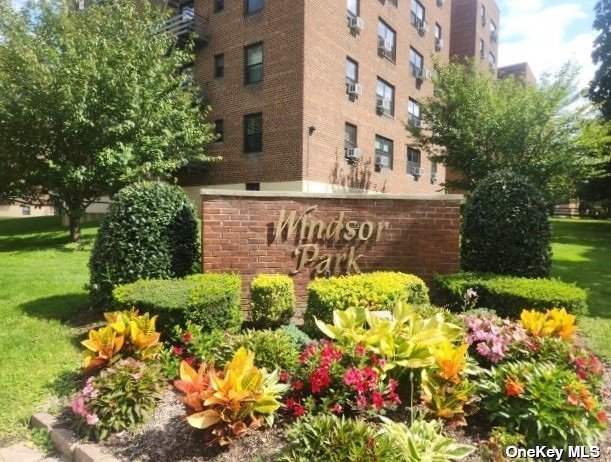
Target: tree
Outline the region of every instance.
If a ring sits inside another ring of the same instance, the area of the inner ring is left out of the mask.
[[[578,153],[575,140],[580,114],[578,110],[566,111],[567,106],[574,101],[573,83],[576,75],[576,70],[567,65],[555,78],[544,78],[538,87],[512,78],[497,80],[491,73],[479,71],[472,63],[466,66],[456,62],[446,66],[436,65],[435,96],[421,103],[421,113],[426,125],[427,130],[411,129],[418,145],[432,153],[432,160],[440,162],[457,174],[444,184],[449,189],[455,188],[470,191],[483,179],[493,172],[507,169],[523,176],[542,191],[551,203],[560,195],[571,195],[565,190],[573,188],[573,173]]]
[[[175,38],[163,31],[164,17],[161,11],[146,2],[138,2],[137,11],[132,0],[97,3],[85,9],[64,0],[32,3],[17,14],[5,0],[0,1],[0,199],[39,205],[49,196],[63,207],[70,219],[70,237],[77,242],[80,237],[80,220],[87,206],[105,194],[111,194],[137,179],[164,177],[195,158],[205,162],[204,146],[214,139],[212,126],[205,122],[206,110],[199,101],[197,88],[181,69],[193,60],[192,50],[173,49]]]
[[[589,97],[595,104],[599,104],[602,113],[606,120],[611,120],[611,0],[599,0],[595,7],[596,18],[593,24],[593,28],[600,31],[600,33],[594,42],[594,49],[592,55],[594,64],[600,64],[593,80],[590,85],[589,92]]]

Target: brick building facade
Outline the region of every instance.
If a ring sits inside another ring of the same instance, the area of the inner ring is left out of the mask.
[[[197,47],[194,74],[212,108],[210,117],[222,134],[222,140],[208,147],[209,154],[223,158],[200,172],[193,171],[180,174],[180,181],[195,200],[200,187],[318,192],[371,190],[392,193],[438,193],[445,176],[444,168],[431,163],[426,153],[411,149],[406,123],[419,124],[419,102],[433,94],[433,85],[429,79],[434,57],[446,63],[449,58],[450,18],[451,2],[447,0],[339,0],[241,0],[233,3],[220,0],[195,0],[194,14],[207,20],[206,44]]]

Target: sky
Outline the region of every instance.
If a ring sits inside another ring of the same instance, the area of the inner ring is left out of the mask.
[[[592,28],[594,17],[594,6],[597,0],[496,0],[501,12],[499,50],[498,64],[502,66],[527,61],[538,79],[546,71],[555,71],[571,59],[581,66],[579,86],[584,88],[593,77],[595,69],[591,59],[592,44],[597,34]],[[26,0],[12,0],[14,4],[20,6]]]
[[[598,33],[593,28],[595,0],[496,0],[501,11],[500,24],[499,57],[498,62],[502,66],[527,61],[537,78],[546,71],[555,71],[570,59],[582,67],[578,81],[580,87],[585,87],[593,77],[596,68],[592,62],[591,55],[594,40]]]

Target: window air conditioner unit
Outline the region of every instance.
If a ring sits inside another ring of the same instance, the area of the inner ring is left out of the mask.
[[[425,174],[424,168],[420,167],[414,166],[411,170],[412,175],[417,176],[421,176]]]
[[[361,155],[361,149],[357,148],[345,148],[345,155],[346,159],[351,160],[356,160],[360,159]]]
[[[438,181],[438,174],[436,172],[432,172],[434,173],[431,173],[431,182],[435,182]]]
[[[390,113],[391,107],[391,103],[389,99],[381,97],[377,97],[377,110],[383,113]]]
[[[393,41],[389,40],[379,37],[378,40],[378,50],[383,54],[388,56],[392,55],[393,45]]]
[[[362,31],[364,28],[365,22],[362,18],[357,16],[350,19],[350,23],[349,26],[351,30],[358,31]]]
[[[354,96],[360,96],[363,94],[363,90],[362,85],[361,85],[357,83],[353,84],[349,84],[348,87],[347,91],[349,95]]]
[[[377,155],[376,156],[375,165],[378,167],[386,167],[386,168],[390,167],[390,160],[387,156]]]
[[[437,0],[437,2],[436,2],[438,7],[442,7],[444,4],[444,0]]]
[[[433,79],[435,75],[435,71],[430,69],[424,69],[424,77],[429,80],[431,80]]]
[[[439,38],[437,38],[435,42],[435,50],[440,52],[443,47],[443,39]]]
[[[414,117],[410,119],[410,124],[413,128],[417,128],[419,129],[423,128],[423,124],[421,119]]]
[[[417,20],[416,25],[416,27],[420,35],[423,36],[429,31],[429,26],[427,22],[423,20]]]

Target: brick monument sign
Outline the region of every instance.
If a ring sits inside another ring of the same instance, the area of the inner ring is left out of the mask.
[[[202,203],[202,251],[204,272],[234,272],[242,275],[243,291],[242,296],[244,309],[248,310],[249,286],[255,276],[264,273],[278,273],[292,275],[295,284],[298,307],[305,306],[307,285],[314,277],[386,270],[400,271],[417,275],[430,284],[433,273],[453,273],[459,270],[459,228],[461,195],[321,194],[290,192],[262,192],[211,190],[203,189],[201,193]]]

